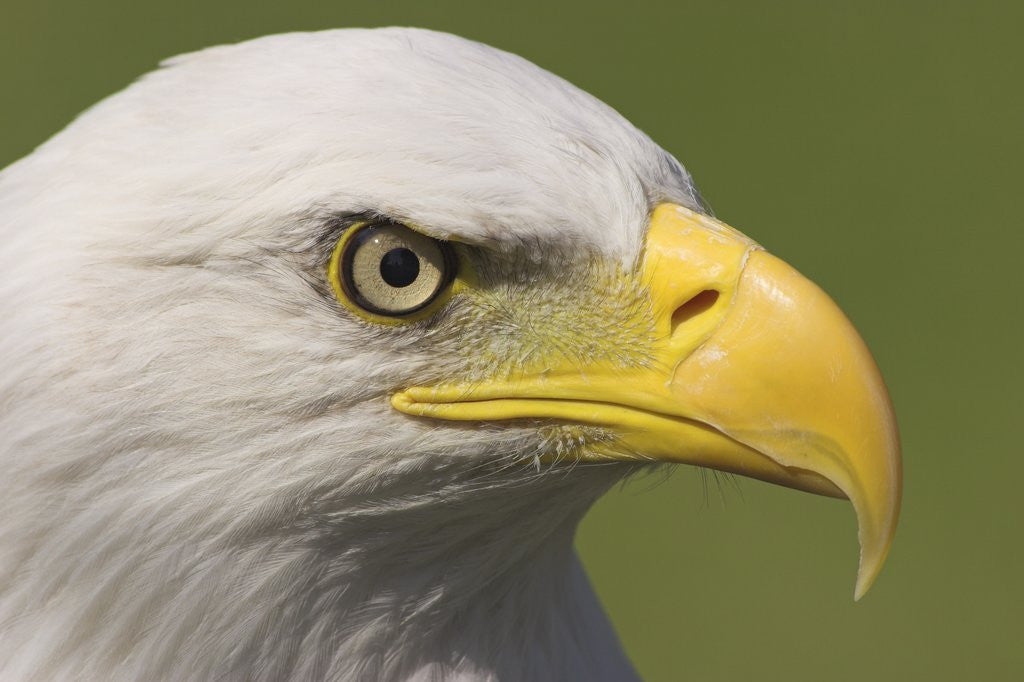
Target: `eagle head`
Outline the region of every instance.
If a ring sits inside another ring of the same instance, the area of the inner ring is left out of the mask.
[[[424,30],[380,29],[279,35],[178,57],[98,105],[0,176],[0,353],[6,360],[0,379],[0,675],[5,679],[622,679],[632,674],[571,550],[574,528],[591,503],[625,475],[674,462],[731,472],[852,501],[860,523],[859,597],[876,577],[894,532],[900,499],[900,449],[888,395],[869,352],[847,319],[820,289],[746,236],[713,218],[683,166],[608,106],[523,59],[470,41]]]

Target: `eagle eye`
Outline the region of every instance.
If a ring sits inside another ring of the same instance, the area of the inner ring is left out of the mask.
[[[398,223],[384,222],[364,224],[349,230],[338,243],[332,258],[330,273],[332,284],[343,303],[349,303],[368,313],[391,318],[408,316],[424,310],[443,294],[454,279],[456,268],[454,252],[449,244],[426,236]]]

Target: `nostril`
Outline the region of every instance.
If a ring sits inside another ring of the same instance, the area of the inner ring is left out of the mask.
[[[671,323],[673,333],[681,325],[713,307],[719,297],[719,291],[708,289],[710,290],[704,290],[692,297],[675,310],[672,316]]]

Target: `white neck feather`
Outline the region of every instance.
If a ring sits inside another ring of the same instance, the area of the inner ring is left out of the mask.
[[[4,679],[85,677],[93,679],[400,680],[623,680],[634,676],[572,550],[572,535],[586,507],[622,473],[617,468],[577,467],[569,477],[557,469],[529,475],[519,466],[487,473],[478,466],[462,473],[440,466],[436,491],[422,495],[423,471],[410,475],[407,494],[402,481],[391,479],[385,486],[331,485],[297,496],[294,488],[277,491],[256,507],[236,509],[233,523],[208,524],[200,508],[185,524],[129,523],[113,508],[103,521],[107,533],[85,557],[73,545],[63,558],[53,546],[35,548],[43,553],[22,563],[37,572],[40,556],[49,556],[50,572],[23,575],[3,601],[0,670]],[[163,504],[196,504],[170,494]]]

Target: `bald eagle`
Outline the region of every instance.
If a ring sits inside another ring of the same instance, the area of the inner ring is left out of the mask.
[[[571,543],[578,521],[595,499],[627,475],[671,462],[711,468],[851,500],[860,521],[859,597],[877,576],[894,532],[900,499],[900,449],[889,398],[872,358],[850,323],[822,291],[749,238],[712,217],[684,167],[608,106],[519,57],[452,36],[423,30],[381,29],[279,35],[181,56],[94,107],[0,176],[0,471],[0,680],[621,680],[635,676],[582,573]]]

